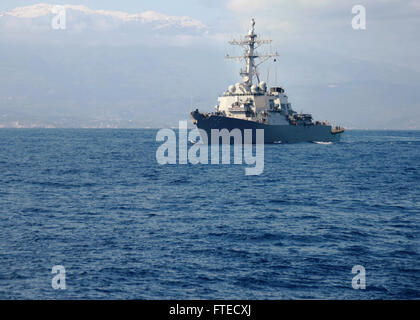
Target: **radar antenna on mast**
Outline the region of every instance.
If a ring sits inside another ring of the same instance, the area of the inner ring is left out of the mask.
[[[228,42],[232,45],[237,45],[242,46],[244,50],[244,54],[240,56],[232,56],[226,55],[226,58],[230,59],[241,60],[245,60],[245,69],[240,69],[240,74],[242,77],[243,84],[249,87],[252,86],[254,76],[257,77],[259,83],[259,74],[257,68],[259,65],[269,59],[269,58],[278,56],[278,52],[261,55],[255,50],[264,44],[268,44],[272,42],[272,40],[257,40],[257,34],[255,34],[255,21],[252,17],[251,22],[251,27],[248,33],[243,40],[233,40]],[[255,63],[255,59],[260,59],[259,63]]]

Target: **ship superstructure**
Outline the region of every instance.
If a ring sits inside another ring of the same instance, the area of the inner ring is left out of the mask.
[[[265,81],[260,81],[259,73],[257,67],[266,60],[278,57],[278,53],[259,54],[257,49],[262,45],[271,43],[271,40],[260,40],[255,32],[255,22],[253,18],[248,34],[241,40],[231,40],[229,44],[241,46],[244,50],[244,54],[240,56],[225,56],[230,59],[244,60],[245,66],[239,71],[243,81],[230,86],[218,99],[218,105],[215,107],[216,111],[212,113],[201,113],[197,110],[191,113],[194,123],[198,128],[203,129],[209,134],[212,129],[226,129],[231,130],[237,128],[241,130],[248,129],[264,129],[265,143],[282,142],[324,141],[337,141],[344,129],[337,127],[332,128],[327,122],[313,121],[311,114],[299,114],[293,110],[284,89],[280,87],[268,87]]]

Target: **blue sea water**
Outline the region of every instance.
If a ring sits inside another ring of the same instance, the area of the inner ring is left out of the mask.
[[[245,176],[243,165],[159,165],[156,160],[156,130],[0,129],[0,299],[307,299],[420,299],[420,131],[346,131],[341,142],[327,145],[309,143],[265,145],[265,170],[260,176]],[[53,265],[63,265],[66,270],[66,290],[54,290],[51,286]],[[353,265],[363,265],[366,270],[366,290],[352,289]]]

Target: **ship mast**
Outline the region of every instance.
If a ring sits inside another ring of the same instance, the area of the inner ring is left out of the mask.
[[[240,56],[232,56],[226,55],[226,58],[231,59],[241,60],[245,60],[245,69],[240,69],[240,74],[242,77],[243,84],[248,87],[252,86],[254,76],[257,77],[259,83],[259,74],[257,68],[260,64],[272,57],[278,56],[278,53],[270,53],[263,55],[257,54],[259,53],[255,50],[259,47],[264,44],[272,43],[272,40],[257,40],[257,34],[255,34],[255,20],[251,18],[251,27],[248,33],[243,40],[233,40],[228,42],[232,45],[237,45],[242,46],[244,50],[244,54]],[[259,63],[254,62],[256,58],[260,59]]]

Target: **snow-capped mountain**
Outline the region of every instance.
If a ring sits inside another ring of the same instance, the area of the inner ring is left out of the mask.
[[[72,15],[76,13],[80,13],[86,16],[106,17],[118,20],[122,22],[130,22],[137,21],[146,24],[153,24],[159,28],[174,27],[185,28],[202,29],[206,28],[205,24],[198,20],[187,16],[170,16],[150,10],[139,13],[129,13],[121,11],[97,10],[93,10],[83,5],[70,5],[70,4],[58,6],[53,4],[39,3],[31,6],[19,7],[7,12],[0,13],[0,18],[11,17],[29,19],[39,18],[40,17],[53,16],[57,10],[61,8],[65,10],[67,14]]]

